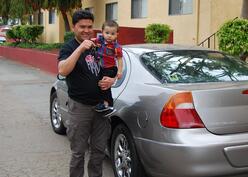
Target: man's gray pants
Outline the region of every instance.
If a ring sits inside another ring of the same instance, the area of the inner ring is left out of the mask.
[[[88,148],[88,141],[90,146],[90,156],[88,164],[88,177],[102,177],[102,166],[105,155],[105,150],[110,133],[110,124],[108,118],[103,117],[94,111],[91,105],[85,105],[75,101],[69,98],[68,104],[68,108],[70,116],[67,122],[67,135],[70,142],[72,157],[71,155],[70,170],[70,177],[84,177],[84,159],[85,153]]]

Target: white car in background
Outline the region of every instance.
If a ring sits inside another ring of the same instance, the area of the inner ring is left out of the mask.
[[[3,26],[1,27],[0,28],[0,43],[6,42],[7,38],[6,35],[7,31],[11,29],[9,26]]]

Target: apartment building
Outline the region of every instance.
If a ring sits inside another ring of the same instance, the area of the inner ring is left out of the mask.
[[[120,36],[121,40],[125,39],[123,43],[137,43],[144,42],[144,29],[148,24],[157,23],[168,24],[173,31],[170,41],[171,43],[180,44],[196,45],[217,31],[224,22],[235,18],[236,17],[240,17],[242,4],[242,0],[82,0],[82,8],[91,11],[95,16],[95,24],[94,28],[98,33],[101,28],[102,23],[106,20],[111,19],[116,20],[120,26]],[[63,42],[64,26],[62,17],[54,11],[44,11],[42,19],[45,27],[45,31],[42,38],[44,42]]]

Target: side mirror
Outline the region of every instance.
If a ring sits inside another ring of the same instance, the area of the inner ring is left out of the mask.
[[[64,81],[66,78],[66,77],[58,74],[57,77],[58,80],[60,80]]]

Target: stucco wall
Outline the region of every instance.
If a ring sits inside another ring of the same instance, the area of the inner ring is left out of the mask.
[[[199,4],[199,25],[198,38],[197,43],[199,43],[208,37],[211,33],[211,25],[210,27],[211,21],[211,2],[208,0],[202,0],[198,2]]]
[[[170,16],[168,15],[169,5],[169,0],[147,0],[148,4],[147,14],[147,18],[131,19],[131,0],[82,0],[83,9],[84,8],[94,7],[95,21],[94,28],[100,30],[102,24],[105,20],[105,7],[107,3],[118,2],[118,22],[121,27],[126,27],[145,28],[148,24],[155,23],[164,23],[170,25],[173,30],[174,35],[174,43],[179,44],[189,44],[193,45],[199,43],[218,30],[223,23],[228,20],[234,18],[238,16],[239,18],[241,12],[242,0],[193,0],[193,13],[188,15],[178,15]],[[64,23],[61,15],[57,18],[55,24],[48,24],[48,11],[45,11],[44,15],[45,27],[45,31],[43,37],[42,36],[44,42],[62,42],[64,34]]]
[[[201,0],[200,2],[199,25],[199,41],[198,43],[202,42],[202,41],[218,31],[220,28],[226,21],[234,19],[236,17],[240,17],[242,4],[242,0]],[[214,38],[210,38],[211,43],[210,47],[218,49],[218,37]],[[206,42],[204,46],[208,45]],[[215,41],[215,47],[214,44],[214,39]]]
[[[236,17],[240,17],[241,14],[242,0],[211,0],[211,25],[210,23],[212,33],[217,31],[219,29],[222,24],[228,20],[234,19]]]
[[[63,40],[64,33],[65,29],[64,26],[64,22],[62,16],[56,13],[55,20],[55,24],[49,24],[49,13],[47,10],[43,10],[40,12],[43,12],[43,21],[44,31],[42,35],[40,36],[39,40],[40,42],[49,43],[55,43],[62,42]],[[38,21],[37,16],[35,19],[35,24],[38,24]],[[36,12],[36,16],[38,12]]]
[[[44,14],[44,25],[46,26],[45,35],[45,41],[46,43],[59,42],[59,37],[60,29],[59,31],[60,23],[61,23],[59,19],[60,18],[55,18],[55,24],[49,24],[49,12],[46,10]]]
[[[131,19],[131,0],[103,0],[99,1],[87,0],[82,1],[83,8],[94,7],[95,21],[95,28],[100,29],[102,24],[105,20],[105,6],[107,3],[118,2],[118,19],[117,21],[121,27],[136,27],[145,28],[148,24],[155,23],[162,23],[170,25],[173,30],[174,34],[174,43],[187,44],[195,44],[196,36],[196,20],[195,11],[193,11],[193,14],[188,15],[168,16],[169,4],[169,0],[148,0],[147,18]],[[194,6],[196,6],[196,0],[194,2]]]

